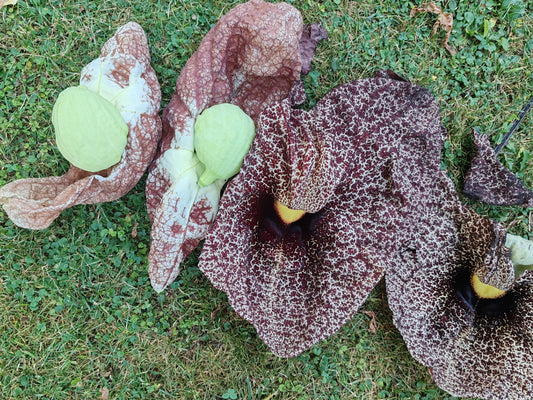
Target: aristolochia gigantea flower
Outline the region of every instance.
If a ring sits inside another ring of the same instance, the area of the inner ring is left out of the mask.
[[[385,72],[377,78],[356,81],[332,90],[310,111],[292,109],[288,100],[267,108],[260,117],[255,140],[239,174],[227,187],[222,198],[219,213],[203,247],[199,267],[216,287],[226,292],[230,303],[238,313],[254,325],[259,335],[275,354],[286,357],[295,356],[336,331],[352,317],[384,273],[391,252],[395,252],[406,239],[401,233],[404,228],[402,211],[411,200],[411,182],[424,185],[425,169],[440,173],[439,153],[443,135],[436,103],[428,91],[404,81],[391,79]],[[415,197],[424,195],[424,190],[419,190]],[[406,175],[413,178],[405,184]],[[419,163],[410,163],[413,156]]]
[[[210,30],[180,73],[173,96],[163,113],[163,135],[159,153],[153,161],[147,180],[146,189],[148,215],[152,223],[149,274],[153,288],[160,293],[178,276],[180,263],[204,238],[217,213],[220,190],[226,179],[233,173],[233,168],[221,175],[220,161],[202,167],[200,162],[207,163],[205,147],[198,148],[194,127],[200,114],[206,109],[222,103],[231,103],[239,107],[255,121],[264,106],[287,97],[293,82],[299,80],[301,73],[307,73],[318,42],[325,37],[325,29],[316,24],[305,26],[298,10],[286,3],[271,3],[260,0],[251,0],[233,8]],[[226,153],[235,143],[233,138],[231,144],[220,145],[218,150]],[[218,175],[210,169],[218,165]],[[218,158],[222,159],[229,154],[219,154]],[[225,139],[219,131],[218,140]]]
[[[439,221],[429,219],[421,221],[410,230],[417,243],[395,256],[397,266],[387,271],[386,280],[389,304],[394,316],[394,321],[414,357],[429,368],[436,383],[454,396],[469,396],[487,399],[533,399],[533,351],[533,273],[528,271],[516,277],[510,250],[505,246],[507,236],[504,228],[497,223],[481,217],[463,207],[444,202],[441,207],[443,219]]]
[[[435,208],[439,211],[413,221],[409,226],[409,233],[413,240],[398,253],[392,254],[394,261],[386,276],[387,293],[395,324],[401,333],[410,351],[417,360],[430,368],[433,378],[439,386],[455,396],[471,396],[486,399],[533,399],[533,351],[533,274],[530,270],[533,263],[533,243],[507,233],[501,225],[478,215],[457,201],[455,196],[441,197]],[[487,202],[501,204],[528,204],[531,195],[516,177],[499,163],[485,136],[476,134],[477,155],[466,179],[465,192]]]
[[[199,266],[216,287],[226,292],[233,308],[254,325],[259,335],[276,355],[294,356],[336,331],[355,313],[374,285],[386,271],[388,296],[395,323],[415,358],[430,368],[437,384],[454,395],[482,397],[492,399],[527,399],[533,397],[531,340],[533,325],[532,272],[527,271],[517,278],[514,271],[529,263],[531,258],[513,250],[514,260],[506,243],[508,236],[502,226],[477,214],[461,203],[453,185],[439,163],[446,131],[440,125],[437,104],[427,91],[400,79],[397,75],[380,73],[378,78],[352,82],[330,92],[309,112],[290,108],[288,101],[266,109],[260,119],[256,138],[239,174],[228,186],[221,201],[221,209],[204,245]]]

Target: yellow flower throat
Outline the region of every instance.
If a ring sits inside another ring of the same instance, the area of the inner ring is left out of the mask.
[[[306,212],[303,210],[297,210],[289,208],[284,205],[277,200],[274,200],[274,208],[280,219],[287,225],[297,221],[304,216]]]
[[[473,274],[471,280],[471,284],[475,292],[480,298],[487,299],[493,299],[498,298],[503,296],[506,292],[493,286],[483,283],[476,274]]]

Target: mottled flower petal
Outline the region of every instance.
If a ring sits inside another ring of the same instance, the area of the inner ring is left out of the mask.
[[[532,275],[524,275],[516,283],[514,269],[509,257],[510,251],[505,247],[506,231],[500,224],[478,215],[461,203],[453,186],[444,172],[428,172],[421,177],[424,182],[432,180],[432,184],[422,190],[413,186],[413,195],[419,199],[406,207],[404,230],[401,235],[405,241],[398,251],[390,253],[386,281],[389,306],[393,314],[394,323],[402,335],[412,355],[420,362],[430,368],[435,382],[443,389],[456,396],[470,396],[491,399],[530,399],[533,393],[531,341],[533,336]],[[474,273],[485,283],[508,292],[502,299],[480,299],[472,288],[471,279]]]
[[[425,153],[421,147],[404,153],[409,156],[396,159],[397,163],[413,165],[412,173],[404,166],[405,175],[397,176],[396,183],[410,185],[412,190],[402,190],[410,196],[403,210],[403,230],[398,233],[399,249],[388,254],[389,266],[386,273],[386,283],[389,306],[393,314],[394,323],[402,335],[412,355],[419,361],[430,368],[435,382],[443,389],[456,396],[470,396],[491,399],[530,399],[533,395],[532,361],[533,295],[531,273],[527,272],[516,281],[509,249],[505,248],[506,231],[501,225],[479,215],[461,203],[454,187],[444,171],[440,170],[434,150],[430,159],[415,161]],[[480,299],[471,287],[472,274],[478,275],[482,282],[508,292],[501,299]],[[442,143],[434,141],[440,151]]]
[[[317,46],[319,42],[327,37],[327,32],[325,28],[319,24],[317,23],[305,26],[300,40],[300,52],[302,65],[301,72],[305,74],[309,73],[311,66],[311,62],[314,56]]]
[[[206,108],[219,103],[232,103],[237,105],[255,120],[264,106],[287,97],[294,81],[299,79],[303,63],[309,65],[317,43],[321,39],[316,26],[302,39],[303,26],[301,14],[293,7],[285,3],[272,4],[259,0],[252,0],[234,8],[219,20],[202,41],[198,49],[188,61],[178,77],[175,92],[163,114],[163,138],[159,155],[152,165],[146,187],[148,213],[152,223],[150,259],[150,276],[153,287],[162,291],[178,274],[180,262],[205,236],[214,219],[218,203],[212,195],[208,201],[202,196],[196,198],[190,210],[203,210],[203,213],[192,213],[187,217],[180,208],[182,194],[174,189],[175,180],[171,172],[172,166],[160,161],[167,151],[174,149],[194,150],[194,123],[197,116]],[[305,54],[300,55],[301,38],[304,43]],[[185,242],[181,232],[189,232]]]
[[[490,144],[488,137],[479,133],[474,130],[474,134],[476,153],[472,161],[470,169],[466,175],[463,191],[466,195],[489,204],[504,205],[518,205],[530,207],[533,206],[533,192],[527,189],[519,179],[509,170],[502,165]]]
[[[78,204],[91,204],[116,200],[132,189],[144,173],[154,156],[161,133],[161,122],[158,114],[161,96],[159,85],[155,73],[150,65],[150,56],[146,36],[140,25],[131,22],[119,28],[115,34],[103,47],[100,57],[84,68],[81,74],[80,83],[92,87],[96,85],[95,80],[105,79],[113,88],[113,102],[123,117],[129,127],[128,140],[122,159],[118,164],[104,171],[91,173],[72,166],[65,175],[54,177],[21,179],[10,183],[0,188],[0,201],[12,221],[19,226],[31,229],[43,229],[49,226],[63,210]]]
[[[199,267],[217,288],[226,292],[232,308],[254,325],[259,335],[275,354],[286,357],[295,356],[335,332],[353,316],[387,268],[390,254],[412,238],[403,235],[404,212],[421,202],[436,202],[435,195],[431,196],[432,179],[440,174],[440,153],[445,133],[440,124],[438,106],[428,91],[404,81],[391,79],[398,76],[384,72],[379,78],[356,81],[331,90],[311,111],[292,109],[288,100],[267,108],[261,114],[255,139],[239,173],[228,185],[222,198],[219,213],[203,247]],[[288,225],[281,223],[272,206],[274,199],[290,208],[308,211],[303,218]],[[426,189],[412,191],[421,185]]]
[[[452,395],[488,399],[533,399],[533,351],[533,273],[527,271],[510,288],[509,281],[513,282],[514,272],[509,259],[509,250],[504,247],[505,229],[494,222],[481,217],[457,203],[447,202],[441,206],[442,213],[437,226],[434,219],[420,220],[417,226],[411,229],[411,234],[417,238],[417,245],[396,255],[394,266],[387,271],[386,281],[389,304],[396,325],[403,337],[412,355],[420,362],[430,368],[433,378],[438,385]],[[480,270],[484,270],[487,283],[507,289],[507,294],[501,299],[479,299],[473,290],[469,278]]]

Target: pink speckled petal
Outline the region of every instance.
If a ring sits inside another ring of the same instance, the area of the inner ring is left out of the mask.
[[[174,94],[163,114],[163,138],[159,154],[151,166],[146,188],[148,214],[152,222],[150,261],[149,272],[152,285],[157,291],[163,290],[178,274],[180,263],[205,236],[215,217],[219,199],[207,201],[199,195],[194,199],[187,214],[182,214],[182,193],[172,188],[181,177],[171,163],[166,162],[165,152],[181,149],[193,150],[195,118],[206,108],[219,103],[232,103],[237,105],[256,121],[259,113],[266,105],[287,97],[293,83],[299,79],[303,62],[308,67],[317,44],[326,33],[317,26],[310,27],[306,35],[302,36],[303,28],[302,17],[295,8],[285,3],[272,4],[259,0],[251,0],[232,9],[208,32],[197,50],[188,61],[178,77]],[[203,210],[200,214],[195,210]]]
[[[46,229],[64,209],[80,204],[91,204],[116,200],[132,189],[142,176],[155,155],[156,147],[161,135],[161,122],[158,115],[161,95],[156,75],[149,63],[150,59],[147,40],[143,30],[137,23],[131,22],[119,28],[115,34],[103,47],[100,58],[113,67],[105,77],[119,87],[128,87],[130,75],[138,76],[142,80],[142,95],[134,100],[138,106],[134,109],[121,112],[129,127],[128,139],[124,155],[118,164],[104,171],[91,173],[72,166],[66,174],[56,177],[22,179],[10,183],[0,188],[0,201],[12,221],[19,226],[31,229]],[[85,84],[91,81],[90,71],[83,69],[80,82]]]

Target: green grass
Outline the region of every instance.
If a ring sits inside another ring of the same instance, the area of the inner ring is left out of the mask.
[[[17,228],[0,211],[0,399],[104,399],[107,387],[110,399],[451,399],[433,383],[427,370],[412,359],[393,324],[381,282],[361,309],[376,314],[377,332],[372,334],[369,315],[359,312],[341,331],[293,360],[274,357],[249,326],[228,305],[224,294],[215,290],[197,268],[198,250],[187,259],[179,277],[163,295],[154,293],[146,276],[150,226],[145,209],[143,180],[119,201],[91,206],[77,206],[63,212],[50,228],[40,232]],[[450,134],[442,159],[452,179],[460,186],[471,146],[470,129],[475,126],[496,144],[533,92],[533,25],[531,1],[519,0],[464,2],[453,0],[440,4],[456,17],[451,43],[459,52],[452,58],[442,46],[444,33],[430,34],[436,15],[421,14],[409,19],[409,11],[416,3],[396,0],[369,1],[290,1],[301,10],[306,22],[322,22],[328,29],[330,39],[319,47],[311,73],[304,78],[311,106],[332,87],[357,78],[369,77],[377,69],[390,68],[414,82],[429,88],[441,104],[443,122]],[[171,97],[177,75],[210,27],[238,1],[90,1],[70,2],[30,0],[0,10],[0,186],[19,178],[60,175],[69,167],[55,147],[50,121],[52,106],[59,92],[78,81],[80,69],[98,55],[102,45],[118,26],[134,19],[147,31],[153,63],[163,90],[163,108]],[[531,162],[533,118],[528,116],[500,158],[532,188]],[[530,210],[513,207],[492,207],[470,202],[479,212],[501,221],[516,233],[531,237]]]

